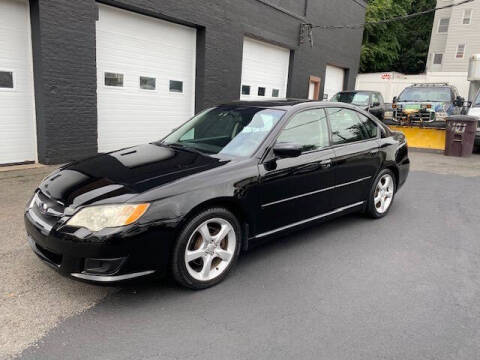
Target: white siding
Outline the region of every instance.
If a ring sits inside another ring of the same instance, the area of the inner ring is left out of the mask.
[[[99,21],[97,21],[97,69],[98,119],[98,141],[99,151],[108,151],[127,146],[158,140],[187,120],[194,114],[196,42],[196,29],[145,16],[99,4]],[[104,72],[122,73],[124,77],[124,87],[108,87],[104,85]],[[140,76],[152,77],[156,79],[156,90],[141,89],[139,85]],[[169,80],[183,81],[183,93],[169,92]]]
[[[27,1],[9,0],[0,0],[0,71],[13,72],[14,88],[0,88],[0,164],[30,161],[36,160],[36,148],[34,102],[33,78],[30,31],[29,10]]]
[[[458,72],[464,72],[468,71],[468,62],[471,55],[480,53],[480,0],[475,1],[449,9],[440,10],[436,12],[433,26],[428,58],[427,71]],[[437,33],[439,19],[444,17],[449,17],[450,21],[448,33]],[[457,48],[459,44],[466,44],[465,55],[463,59],[458,59],[455,57]],[[465,9],[472,9],[471,23],[468,25],[463,24],[463,18]],[[443,53],[443,59],[441,67],[433,64],[433,53]],[[452,3],[456,3],[460,0],[451,1],[439,0],[436,6],[443,6]]]
[[[241,85],[250,86],[250,95],[240,95],[241,100],[255,100],[272,98],[272,90],[277,89],[279,93],[278,98],[286,98],[290,53],[289,49],[284,48],[248,38],[245,38],[243,45],[242,70]],[[258,87],[265,88],[265,96],[258,96]]]

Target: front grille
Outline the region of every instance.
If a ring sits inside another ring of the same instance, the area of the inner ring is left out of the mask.
[[[39,190],[34,196],[30,207],[28,211],[31,218],[34,223],[48,233],[52,228],[64,214],[64,208],[63,204],[48,197]]]
[[[62,203],[50,198],[40,191],[36,195],[34,202],[34,205],[42,216],[58,218],[62,217],[65,209]]]
[[[403,112],[401,108],[396,111],[395,115],[395,119],[398,121],[406,122],[409,120],[414,123],[425,122],[429,122],[434,120],[434,116],[433,115],[434,113],[427,111],[420,111],[412,114],[411,113],[409,117]]]

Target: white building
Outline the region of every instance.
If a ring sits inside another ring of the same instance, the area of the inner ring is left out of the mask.
[[[427,72],[467,72],[468,68],[469,58],[474,54],[480,53],[480,0],[475,0],[472,2],[449,8],[436,11],[432,32],[427,64]],[[437,0],[437,7],[445,6],[449,4],[462,2],[459,0]]]

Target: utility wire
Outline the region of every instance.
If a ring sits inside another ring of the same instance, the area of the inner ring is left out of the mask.
[[[358,0],[350,0],[359,6],[365,9],[366,7],[367,6],[360,1]]]
[[[464,0],[458,3],[451,4],[430,9],[416,13],[400,16],[394,17],[387,19],[375,21],[366,22],[362,24],[346,25],[323,25],[301,24],[311,28],[318,28],[326,30],[339,29],[357,29],[365,27],[367,25],[372,25],[383,24],[401,20],[403,20],[415,17],[434,12],[438,10],[455,7],[461,5],[472,2],[475,0]]]

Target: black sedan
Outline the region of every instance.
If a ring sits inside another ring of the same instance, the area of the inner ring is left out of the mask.
[[[65,275],[92,282],[114,282],[152,274],[170,274],[182,285],[196,289],[209,287],[221,281],[233,267],[241,251],[272,236],[348,213],[362,211],[372,217],[381,218],[390,210],[396,192],[406,180],[409,169],[408,151],[405,137],[400,133],[393,132],[368,113],[348,104],[286,100],[268,102],[238,102],[219,106],[203,111],[158,142],[127,148],[69,164],[55,171],[42,181],[26,208],[25,222],[28,239],[33,250],[43,261]]]

